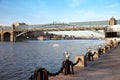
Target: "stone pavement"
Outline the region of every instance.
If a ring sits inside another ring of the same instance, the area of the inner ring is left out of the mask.
[[[100,56],[100,58],[94,61],[88,63],[88,66],[82,69],[76,67],[74,68],[75,72],[75,74],[67,75],[67,76],[63,74],[62,73],[56,76],[50,77],[49,76],[49,80],[120,80],[120,45],[118,45],[118,47],[113,49],[105,54]]]

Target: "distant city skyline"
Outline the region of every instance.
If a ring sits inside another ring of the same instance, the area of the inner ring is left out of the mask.
[[[55,22],[66,22],[64,23],[71,22],[77,22],[90,21],[94,21],[107,20],[113,16],[117,19],[120,19],[120,13],[119,15],[120,9],[118,9],[120,5],[120,0],[108,0],[110,1],[104,0],[0,0],[0,25],[10,25],[15,22],[23,22],[30,25],[33,24],[45,24]]]

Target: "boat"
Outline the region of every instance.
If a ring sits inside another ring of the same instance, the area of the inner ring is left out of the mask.
[[[39,36],[38,35],[37,40],[49,40],[51,39],[47,36]]]

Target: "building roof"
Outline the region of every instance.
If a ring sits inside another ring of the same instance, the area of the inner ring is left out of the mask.
[[[109,25],[109,21],[107,20],[103,20],[105,21],[93,21],[81,22],[72,22],[69,24],[75,24],[81,26],[90,25],[88,26],[101,25]],[[120,20],[116,20],[116,24],[120,24]]]
[[[120,20],[116,20],[116,24],[120,24]]]

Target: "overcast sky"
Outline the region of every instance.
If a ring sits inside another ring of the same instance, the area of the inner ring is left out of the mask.
[[[120,0],[0,0],[0,25],[10,25],[14,22],[24,22],[28,24],[45,24],[55,22],[73,22],[90,21],[103,20],[107,20],[113,16],[117,19],[120,19],[120,10],[119,8],[120,4]]]

